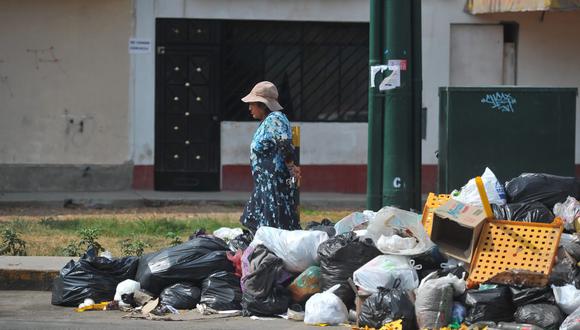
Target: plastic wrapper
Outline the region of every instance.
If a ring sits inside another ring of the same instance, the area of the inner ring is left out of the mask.
[[[497,322],[504,321],[509,322],[513,321],[513,316],[515,309],[511,299],[511,293],[508,287],[500,286],[499,287],[485,290],[470,290],[466,291],[465,300],[465,305],[469,307],[468,313],[465,321],[469,324],[471,324],[483,321],[490,321]]]
[[[242,267],[241,262],[243,254],[242,250],[237,250],[235,254],[228,252],[226,255],[227,259],[231,262],[234,267],[234,273],[237,277],[241,277],[242,275]]]
[[[579,308],[574,311],[574,312],[567,316],[565,320],[563,322],[560,327],[560,330],[580,330],[580,308]]]
[[[365,229],[369,219],[373,218],[375,214],[371,211],[366,211],[364,212],[354,212],[337,222],[334,226],[337,235],[344,234],[349,232],[358,230]]]
[[[352,277],[354,272],[369,261],[382,253],[376,248],[371,239],[357,237],[355,233],[349,231],[349,233],[335,236],[319,245],[318,252],[320,259],[321,276],[320,280],[321,290],[327,290],[339,283],[340,287],[334,292],[345,304],[347,308],[351,307],[354,303],[355,294],[348,283],[348,279]]]
[[[515,321],[521,323],[536,325],[546,330],[557,330],[564,319],[563,315],[557,306],[549,304],[531,304],[519,307],[518,307],[514,315]]]
[[[514,203],[503,205],[503,206],[492,204],[494,215],[496,219],[537,223],[551,223],[554,219],[554,214],[543,204],[539,202],[533,202],[531,203]]]
[[[172,247],[150,254],[141,257],[135,279],[140,282],[142,288],[157,296],[165,287],[180,282],[188,282],[195,283],[201,281],[210,274],[220,271],[233,271],[232,263],[227,259],[226,254],[229,249],[226,243],[222,240],[218,238],[200,236],[179,245]]]
[[[305,226],[305,230],[309,230],[322,231],[326,232],[328,235],[328,237],[334,237],[336,234],[336,230],[334,227],[334,223],[328,219],[323,219],[320,223],[315,221],[308,222]]]
[[[363,302],[359,319],[359,325],[378,329],[390,322],[398,320],[402,320],[404,330],[412,330],[416,329],[415,316],[415,309],[413,304],[406,291],[399,289],[389,289],[381,288]]]
[[[285,313],[290,303],[290,293],[280,284],[290,279],[283,267],[283,261],[270,251],[264,245],[259,245],[252,249],[250,254],[246,256],[248,264],[241,281],[243,290],[242,303],[243,311],[245,315],[275,315]]]
[[[321,324],[338,325],[347,322],[348,318],[348,311],[345,305],[340,298],[333,293],[340,286],[337,285],[324,292],[315,294],[307,300],[305,307],[304,323],[309,324]]]
[[[292,231],[269,227],[261,226],[256,233],[252,245],[262,244],[284,261],[285,268],[291,272],[300,273],[309,267],[318,263],[317,249],[320,244],[328,239],[328,235],[326,232],[297,230]]]
[[[354,272],[353,277],[354,283],[363,290],[370,293],[378,292],[379,287],[390,289],[397,285],[397,287],[403,290],[412,290],[418,287],[419,281],[417,273],[409,259],[403,256],[387,255],[379,255]]]
[[[452,311],[452,323],[461,324],[464,320],[467,314],[467,311],[464,305],[458,302],[454,302],[453,304]]]
[[[567,177],[538,173],[524,173],[518,177],[514,178],[506,183],[505,188],[510,203],[521,203],[540,202],[552,209],[556,203],[563,202],[570,196],[578,199],[580,192],[580,186],[575,177]]]
[[[413,256],[422,254],[431,249],[434,245],[431,241],[421,222],[419,215],[413,212],[406,211],[387,206],[378,211],[375,217],[369,221],[367,232],[367,236],[371,237],[380,251],[386,254]],[[411,248],[407,249],[397,248],[393,249],[389,237],[393,235],[397,235],[401,237],[408,237],[413,238],[417,241]]]
[[[570,314],[580,307],[580,290],[576,289],[576,287],[572,285],[556,286],[552,285],[552,289],[555,297],[556,302],[562,311],[568,315]]]
[[[509,287],[512,294],[512,300],[515,306],[518,307],[531,304],[538,304],[542,303],[551,304],[555,304],[555,298],[552,289],[549,287],[541,287],[523,288]]]
[[[97,303],[114,300],[117,285],[121,282],[128,279],[133,279],[138,265],[138,258],[134,257],[126,257],[112,260],[104,257],[97,257],[94,250],[90,250],[76,262],[72,260],[61,269],[59,275],[53,282],[52,297],[51,302],[53,305],[72,306],[77,306],[88,298],[92,299]]]
[[[242,293],[240,285],[240,278],[231,273],[222,271],[211,275],[202,282],[202,290],[200,302],[211,308],[219,311],[228,310],[241,310]]]
[[[449,274],[445,277],[437,278],[435,272],[422,280],[421,284],[416,291],[415,310],[417,321],[419,328],[440,328],[447,325],[452,322],[453,300],[454,296],[460,296],[465,290],[466,284],[464,280],[460,279],[453,275]]]
[[[486,194],[490,204],[504,205],[506,202],[506,194],[503,186],[497,179],[494,173],[487,167],[481,176]],[[481,199],[474,178],[469,180],[467,184],[463,186],[457,195],[453,194],[452,198],[466,204],[482,206]]]
[[[568,196],[566,200],[562,203],[555,203],[553,210],[555,216],[559,217],[563,220],[565,224],[565,228],[569,230],[574,230],[574,222],[576,218],[580,217],[580,202],[576,198]]]
[[[315,294],[320,292],[320,267],[316,266],[312,266],[308,268],[296,278],[292,282],[288,287],[293,301],[297,303],[301,303],[306,301],[310,297]]]
[[[161,293],[159,297],[159,301],[161,305],[170,306],[177,309],[191,309],[195,308],[200,301],[200,289],[189,283],[178,283],[164,289]]]

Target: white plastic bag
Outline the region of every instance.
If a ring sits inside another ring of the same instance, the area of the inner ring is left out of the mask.
[[[363,229],[366,225],[370,218],[374,217],[374,212],[367,210],[363,212],[355,212],[348,215],[336,223],[334,227],[337,235],[338,235],[352,231]]]
[[[311,231],[297,230],[291,231],[268,227],[263,226],[258,229],[251,244],[253,246],[262,244],[277,256],[283,260],[285,269],[291,272],[301,273],[309,267],[318,263],[318,256],[317,251],[319,244],[328,239],[328,233],[321,231]]]
[[[377,244],[382,246],[385,251],[391,251],[388,253],[397,253],[404,250],[409,250],[414,248],[418,243],[417,239],[410,237],[402,237],[398,235],[387,236],[381,235],[377,243]]]
[[[217,237],[225,241],[229,241],[232,240],[238,236],[243,234],[243,230],[240,228],[231,228],[223,227],[218,229],[213,232],[213,236]]]
[[[568,196],[565,202],[561,203],[555,203],[553,210],[554,216],[559,217],[564,221],[565,228],[569,230],[574,230],[574,220],[580,216],[580,202],[573,197]]]
[[[559,329],[562,330],[580,330],[580,308],[578,308],[564,320]]]
[[[334,325],[346,323],[348,319],[348,312],[347,308],[340,298],[333,293],[337,289],[340,287],[340,283],[323,292],[314,294],[306,303],[305,308],[304,324],[325,324]]]
[[[129,279],[128,279],[121,282],[117,285],[116,290],[114,297],[114,300],[119,302],[119,306],[128,307],[129,307],[129,304],[124,303],[122,300],[122,295],[127,294],[131,294],[136,292],[141,289],[140,283],[136,281]]]
[[[506,194],[503,185],[499,182],[494,174],[487,166],[485,170],[481,176],[486,193],[490,204],[502,205],[506,204]],[[464,203],[478,206],[482,206],[481,199],[474,178],[472,178],[467,184],[462,187],[458,195],[452,194],[452,198]]]
[[[387,206],[378,211],[375,217],[370,220],[367,230],[367,236],[372,238],[379,250],[386,254],[412,256],[421,254],[429,250],[434,246],[421,223],[419,215],[415,213]],[[410,234],[418,241],[412,248],[406,249],[393,248],[389,237],[400,233]]]
[[[379,255],[354,272],[353,277],[355,284],[364,290],[370,293],[374,293],[378,292],[378,287],[382,287],[390,289],[394,288],[398,279],[401,283],[396,287],[403,290],[411,290],[417,288],[419,281],[417,273],[410,259],[404,256],[388,255]]]
[[[580,307],[580,290],[577,290],[575,286],[569,284],[561,287],[552,285],[552,289],[555,297],[556,303],[560,308],[564,312],[568,315],[572,313]]]

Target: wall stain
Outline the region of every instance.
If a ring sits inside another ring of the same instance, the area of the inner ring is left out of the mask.
[[[4,74],[1,68],[2,68],[2,64],[3,64],[6,62],[2,59],[0,59],[0,83],[8,93],[8,94],[12,99],[14,96],[13,91],[11,87],[10,81],[8,76]]]
[[[51,64],[55,64],[62,73],[66,74],[62,67],[60,65],[61,59],[55,55],[55,50],[54,46],[50,46],[49,48],[27,49],[26,48],[26,52],[34,55],[34,63],[36,70],[40,70],[40,65],[46,63]]]
[[[87,145],[90,141],[95,130],[96,124],[93,115],[72,115],[68,109],[64,109],[65,129],[64,129],[66,140],[65,151],[68,151],[68,146],[71,145],[74,147],[83,147]]]

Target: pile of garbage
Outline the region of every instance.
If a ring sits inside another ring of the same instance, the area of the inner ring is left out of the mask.
[[[91,250],[78,261],[69,261],[55,281],[52,296],[52,304],[76,307],[78,311],[94,309],[119,309],[153,318],[194,310],[204,315],[215,313],[259,317],[281,317],[316,325],[350,325],[362,328],[391,329],[580,329],[580,235],[575,233],[580,230],[580,184],[576,179],[543,174],[523,174],[502,185],[491,171],[487,168],[481,178],[470,180],[461,190],[452,192],[447,201],[435,207],[426,207],[422,215],[388,206],[378,211],[355,212],[335,223],[327,219],[306,224],[305,230],[289,231],[263,226],[254,233],[237,228],[222,228],[209,235],[202,232],[185,243],[143,256],[112,259],[96,255]],[[524,261],[519,264],[513,261],[492,258],[504,249],[499,241],[515,238],[509,244]],[[558,241],[548,242],[539,234],[528,240],[523,233],[536,233],[537,228],[548,228]],[[492,225],[499,230],[497,240],[486,232]],[[481,280],[484,267],[495,276]]]

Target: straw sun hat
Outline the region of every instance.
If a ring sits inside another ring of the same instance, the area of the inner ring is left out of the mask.
[[[279,111],[284,108],[278,103],[278,91],[275,85],[268,81],[263,81],[256,84],[250,92],[250,93],[240,100],[246,103],[257,102],[261,102],[265,104],[271,111]]]

